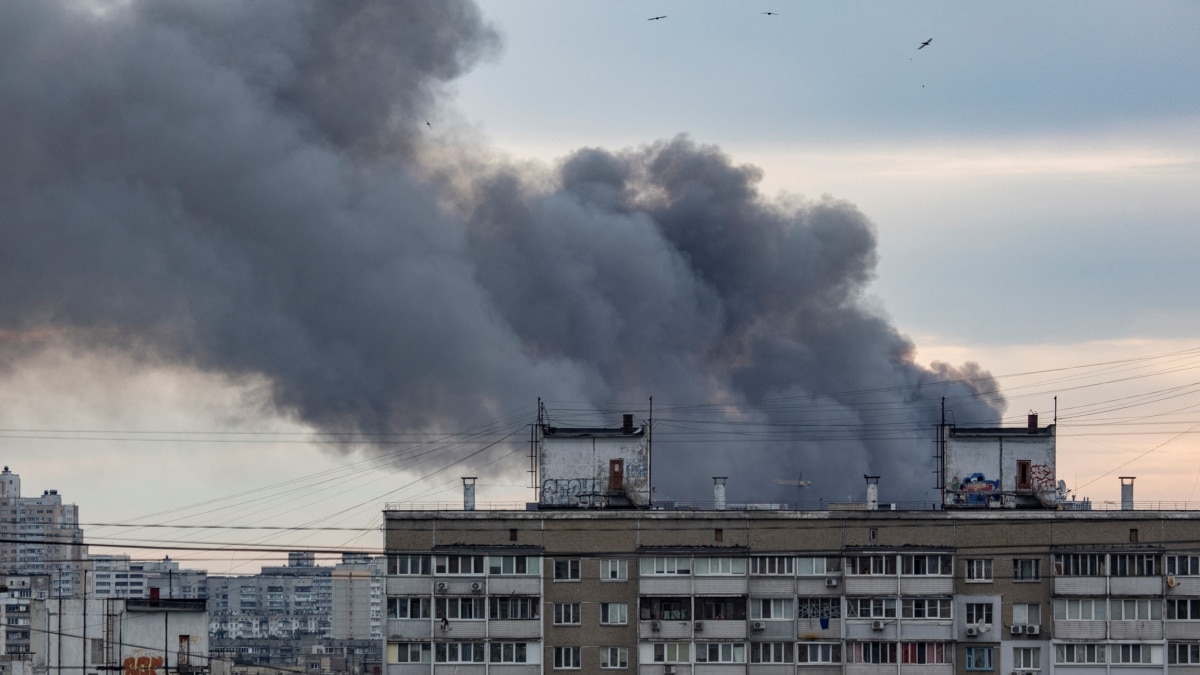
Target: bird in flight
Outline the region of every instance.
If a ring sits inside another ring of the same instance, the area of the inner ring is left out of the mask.
[[[431,129],[432,127],[431,123],[427,120],[425,120],[426,123]]]
[[[932,41],[932,38],[930,38],[923,42],[922,42],[918,48],[918,50],[922,49],[928,46],[929,46]]]
[[[665,15],[661,15],[659,16],[652,17],[646,20],[650,21],[664,19],[668,17]]]
[[[769,16],[779,15],[780,14],[775,12],[769,11],[765,11],[767,12],[762,12],[762,14]]]

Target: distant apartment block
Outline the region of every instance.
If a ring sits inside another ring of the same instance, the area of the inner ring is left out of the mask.
[[[160,561],[132,561],[128,555],[89,555],[88,560],[88,579],[89,593],[96,598],[148,598],[156,588],[160,597],[170,599],[205,599],[207,592],[207,574],[206,570],[181,569],[178,562],[165,558]]]
[[[82,595],[85,587],[83,573],[87,552],[79,522],[77,505],[64,504],[57,490],[47,490],[39,497],[22,497],[20,476],[5,466],[0,474],[0,573],[29,574],[47,574],[51,580],[50,597],[69,597]]]

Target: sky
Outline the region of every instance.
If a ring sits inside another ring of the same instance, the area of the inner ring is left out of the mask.
[[[1198,502],[1200,319],[1194,251],[1200,247],[1199,7],[1189,2],[825,3],[462,1],[412,7],[388,3],[48,2],[0,6],[0,150],[0,459],[22,478],[25,496],[55,488],[77,506],[93,553],[161,554],[220,574],[277,562],[284,548],[377,550],[382,505],[461,504],[461,475],[480,475],[479,501],[513,506],[530,500],[528,436],[541,399],[553,424],[615,425],[624,411],[655,421],[657,498],[708,501],[712,476],[728,475],[731,499],[797,499],[775,479],[813,480],[800,499],[861,499],[863,473],[881,474],[882,501],[930,500],[932,431],[946,398],[950,423],[1023,425],[1029,411],[1058,426],[1058,473],[1075,495],[1101,505],[1119,498],[1118,476],[1135,476],[1138,502]]]

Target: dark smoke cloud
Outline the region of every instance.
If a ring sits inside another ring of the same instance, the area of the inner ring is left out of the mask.
[[[555,167],[549,181],[513,167],[474,169],[450,186],[421,161],[426,118],[440,104],[446,84],[498,49],[499,37],[468,2],[153,2],[111,5],[0,3],[0,152],[0,357],[9,363],[29,347],[23,336],[50,333],[82,350],[110,351],[230,375],[265,375],[274,409],[329,431],[457,430],[543,398],[601,412],[656,399],[664,420],[655,451],[659,492],[698,496],[711,475],[731,475],[731,496],[769,494],[770,478],[806,475],[828,496],[861,495],[862,473],[885,474],[884,498],[919,498],[932,482],[930,431],[941,395],[957,402],[957,423],[996,419],[1004,404],[965,405],[996,386],[978,367],[925,369],[912,362],[912,345],[864,301],[876,261],[874,226],[850,204],[833,200],[765,199],[757,191],[759,172],[684,136],[625,151],[580,149]],[[775,441],[714,434],[720,445],[669,431],[699,420],[729,433],[752,421],[815,430]],[[714,406],[689,419],[683,404]]]

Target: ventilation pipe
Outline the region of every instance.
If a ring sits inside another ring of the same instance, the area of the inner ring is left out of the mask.
[[[714,483],[714,502],[716,510],[726,510],[726,485],[727,477],[713,477]]]
[[[1028,416],[1028,426],[1027,430],[1029,434],[1036,434],[1038,431],[1038,417],[1037,413],[1031,411]]]
[[[878,492],[878,488],[879,476],[864,475],[866,482],[867,498],[867,510],[877,510],[879,497]]]
[[[1136,477],[1120,477],[1121,485],[1121,510],[1134,510],[1134,492],[1133,483]]]
[[[478,477],[463,477],[463,509],[466,511],[475,511],[475,483]]]
[[[633,414],[624,414],[622,424],[622,433],[629,434],[633,433]]]

